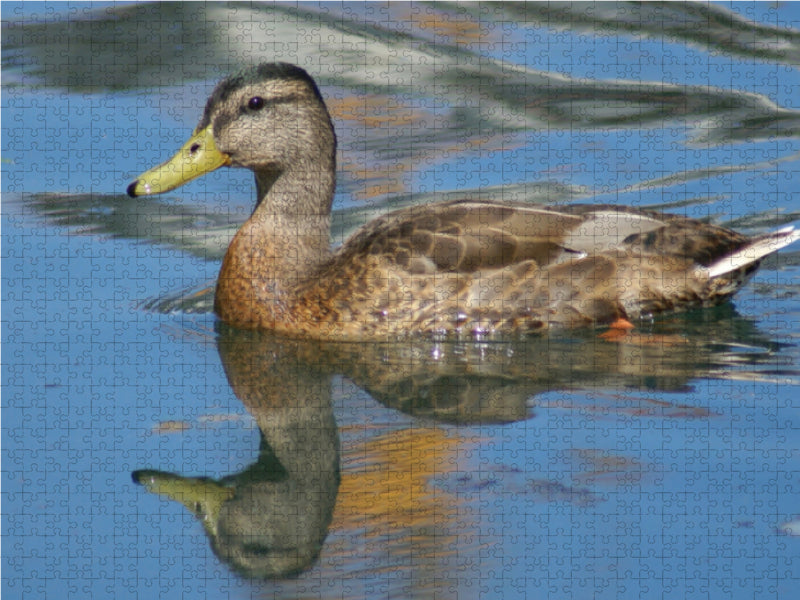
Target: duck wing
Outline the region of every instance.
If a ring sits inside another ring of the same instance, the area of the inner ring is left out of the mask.
[[[580,257],[597,254],[634,245],[646,235],[664,228],[667,224],[655,214],[604,206],[571,207],[567,209],[493,202],[454,201],[445,203],[400,210],[374,221],[345,243],[341,252],[351,260],[358,256],[374,256],[407,270],[410,274],[473,273],[480,270],[504,268],[531,261],[541,268]]]
[[[753,246],[749,237],[720,227],[679,216],[606,205],[578,205],[551,207],[472,201],[456,201],[400,210],[375,220],[351,237],[308,283],[313,295],[302,293],[309,306],[323,306],[319,318],[335,315],[339,326],[348,321],[362,333],[369,322],[378,328],[402,331],[498,330],[537,331],[554,325],[568,327],[608,322],[678,308],[718,303],[737,290],[757,266],[764,253],[748,252],[748,248],[762,251],[768,241]],[[753,255],[749,263],[741,257]]]

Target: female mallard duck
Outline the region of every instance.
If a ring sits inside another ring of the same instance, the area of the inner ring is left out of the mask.
[[[408,208],[387,214],[360,229],[332,254],[329,239],[330,213],[335,184],[336,139],[328,111],[316,84],[304,70],[287,64],[265,64],[243,70],[216,85],[195,133],[171,160],[147,172],[128,187],[130,197],[164,192],[224,165],[249,168],[255,173],[257,200],[254,212],[233,238],[222,264],[216,290],[215,310],[223,320],[236,327],[267,329],[291,335],[341,339],[360,339],[420,333],[457,333],[524,332],[626,321],[664,311],[720,303],[739,289],[766,255],[799,239],[800,233],[790,228],[753,238],[723,228],[678,216],[607,205],[552,207],[465,200]]]

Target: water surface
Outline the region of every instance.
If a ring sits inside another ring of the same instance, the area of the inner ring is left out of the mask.
[[[793,4],[278,4],[2,4],[3,382],[3,597],[456,598],[792,598],[800,579],[798,363],[800,359],[800,249],[791,248],[770,259],[731,305],[644,322],[622,342],[605,341],[595,330],[527,340],[377,344],[300,343],[224,327],[210,311],[213,285],[228,239],[253,208],[251,175],[224,169],[162,197],[131,200],[123,195],[128,181],[175,151],[193,128],[216,80],[242,65],[278,59],[302,65],[319,81],[335,121],[341,147],[332,244],[339,244],[356,226],[394,207],[466,195],[545,203],[610,202],[668,210],[756,233],[799,220],[794,179],[800,165],[797,105],[800,7]]]

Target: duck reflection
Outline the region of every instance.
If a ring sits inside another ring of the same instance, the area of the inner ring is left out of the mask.
[[[693,377],[757,377],[759,363],[768,363],[778,346],[763,337],[728,305],[714,310],[676,316],[611,342],[598,336],[596,331],[577,333],[568,338],[547,337],[501,342],[462,342],[334,343],[285,339],[266,332],[241,331],[219,324],[218,349],[231,387],[255,420],[262,435],[258,461],[242,472],[216,480],[151,470],[135,471],[132,478],[150,491],[182,503],[201,520],[215,553],[239,572],[249,577],[280,578],[298,574],[316,564],[336,509],[342,516],[364,508],[352,486],[342,486],[343,497],[337,498],[340,480],[340,447],[331,398],[331,376],[342,373],[383,404],[427,421],[465,424],[510,422],[530,417],[535,396],[546,391],[574,389],[687,391]],[[663,409],[663,394],[653,394],[653,408]],[[392,443],[415,444],[415,436],[401,436]],[[344,517],[335,521],[345,528],[350,521]],[[698,407],[697,416],[707,414]]]
[[[729,303],[715,308],[668,316],[628,333],[611,331],[599,335],[597,330],[576,331],[565,337],[550,336],[522,338],[514,341],[369,344],[341,344],[325,348],[324,358],[335,372],[342,373],[384,405],[415,416],[456,424],[512,422],[530,417],[536,396],[550,391],[592,389],[684,392],[691,389],[691,380],[700,377],[723,377],[760,378],[759,364],[768,364],[778,346],[756,330],[752,322],[741,318]]]
[[[236,570],[250,577],[282,577],[299,573],[312,565],[319,553],[331,520],[339,483],[339,440],[331,404],[329,377],[316,363],[301,360],[298,344],[270,344],[259,336],[225,327],[218,339],[218,347],[228,380],[234,392],[254,418],[261,433],[258,461],[242,472],[216,480],[150,470],[133,472],[133,480],[151,491],[182,503],[201,520],[215,553]]]

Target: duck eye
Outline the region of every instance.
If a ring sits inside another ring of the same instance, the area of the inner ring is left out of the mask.
[[[256,96],[251,98],[248,102],[248,108],[251,110],[256,111],[260,110],[264,107],[265,103],[264,98]]]

